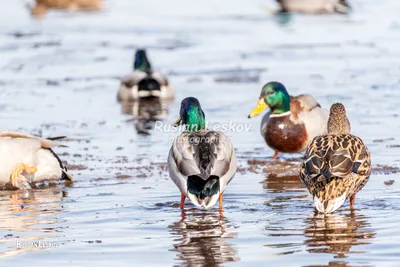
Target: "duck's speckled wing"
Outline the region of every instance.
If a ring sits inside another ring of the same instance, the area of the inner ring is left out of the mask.
[[[371,173],[370,164],[370,155],[367,148],[360,138],[349,134],[345,135],[323,135],[315,137],[310,143],[305,154],[305,159],[301,168],[300,177],[302,181],[309,190],[312,195],[322,197],[326,199],[342,195],[344,191],[347,191],[347,197],[359,191],[367,182]]]
[[[208,132],[202,131],[200,132],[185,132],[175,139],[172,150],[175,162],[180,173],[184,176],[196,175],[206,179],[211,175],[215,175],[219,177],[222,177],[229,171],[234,151],[231,141],[223,133],[212,131]]]

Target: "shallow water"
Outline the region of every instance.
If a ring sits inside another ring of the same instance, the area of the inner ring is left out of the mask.
[[[399,47],[400,28],[398,20],[399,2],[353,1],[354,13],[349,16],[296,16],[275,18],[266,10],[275,8],[273,1],[203,1],[193,3],[179,0],[138,2],[125,0],[108,1],[104,12],[89,14],[51,12],[43,20],[32,20],[21,1],[5,0],[0,11],[0,128],[47,136],[68,135],[67,148],[56,148],[77,181],[72,186],[55,185],[35,189],[28,192],[0,191],[0,256],[2,265],[34,265],[119,266],[135,265],[160,266],[210,266],[219,265],[252,266],[256,264],[295,266],[399,266],[400,185],[398,181],[400,143],[399,138]],[[297,174],[301,155],[282,155],[277,163],[271,160],[272,152],[265,145],[259,133],[260,116],[250,120],[246,116],[255,105],[261,86],[268,80],[279,80],[286,84],[291,94],[312,93],[324,107],[340,100],[346,105],[354,134],[361,136],[370,149],[374,169],[370,181],[357,196],[355,210],[350,210],[348,204],[329,216],[315,215],[310,196],[299,180]],[[190,95],[199,98],[211,126],[217,123],[251,124],[249,132],[228,132],[236,148],[240,169],[225,192],[223,217],[216,208],[204,211],[187,204],[184,214],[179,209],[179,193],[166,172],[165,163],[171,139],[179,133],[154,130],[156,119],[168,125],[176,120],[181,99]],[[176,91],[176,101],[122,105],[115,100],[120,77],[129,72],[133,53],[136,47],[147,47],[154,66],[167,73]],[[16,247],[22,241],[42,241],[48,248]]]

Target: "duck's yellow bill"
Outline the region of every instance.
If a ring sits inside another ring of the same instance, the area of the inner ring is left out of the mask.
[[[180,125],[181,125],[182,121],[181,117],[179,115],[179,118],[171,125],[176,127]]]
[[[248,118],[251,118],[258,115],[264,110],[268,107],[268,106],[265,101],[264,98],[260,98],[258,101],[257,105],[256,106],[251,112],[248,116]]]

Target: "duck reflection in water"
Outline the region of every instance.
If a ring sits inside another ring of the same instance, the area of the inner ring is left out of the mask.
[[[304,236],[306,237],[305,244],[309,253],[325,253],[336,254],[335,258],[346,258],[348,253],[362,253],[362,251],[352,251],[351,249],[353,246],[370,244],[376,233],[371,230],[367,217],[363,215],[357,215],[355,211],[351,209],[350,214],[317,214],[306,219],[306,228],[304,231]]]
[[[0,191],[0,232],[7,233],[5,236],[1,236],[0,245],[0,258],[3,258],[27,252],[36,252],[42,250],[44,252],[59,245],[61,228],[56,225],[61,222],[59,218],[63,211],[61,199],[67,195],[57,187],[51,187],[44,189],[18,190],[16,191]],[[22,243],[27,242],[40,242],[46,242],[49,246],[25,246],[17,247],[18,242]],[[51,243],[55,246],[50,246]]]
[[[228,262],[235,262],[240,260],[236,251],[231,244],[228,244],[224,239],[236,237],[237,233],[229,233],[229,231],[225,229],[225,225],[229,222],[221,215],[217,215],[208,211],[194,210],[191,215],[187,215],[186,211],[182,210],[181,219],[169,226],[174,237],[174,251],[178,252],[177,258],[181,261],[183,266],[216,266]]]
[[[272,193],[271,196],[266,199],[265,204],[271,208],[275,211],[282,211],[288,209],[295,209],[295,205],[302,205],[303,202],[307,200],[308,196],[306,189],[300,180],[298,175],[285,175],[283,176],[270,173],[263,182],[263,187],[266,193]]]
[[[289,190],[292,192],[306,192],[304,186],[299,178],[299,175],[284,175],[284,176],[270,173],[266,178],[263,183],[263,187],[266,191],[270,191],[276,193],[280,193],[285,192]]]
[[[164,99],[153,97],[146,98],[142,98],[139,100],[128,102],[121,102],[121,113],[134,116],[127,121],[133,121],[138,134],[146,135],[150,135],[150,130],[153,128],[156,121],[159,121],[168,114],[168,105],[172,100],[168,99]]]

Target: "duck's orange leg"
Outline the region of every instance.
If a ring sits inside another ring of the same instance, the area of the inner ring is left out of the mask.
[[[220,194],[219,199],[219,209],[222,210],[223,208],[223,198],[224,194],[222,194],[224,193]]]
[[[274,159],[277,159],[278,155],[279,152],[275,150],[274,154],[272,158],[272,159],[276,160]]]
[[[37,172],[37,170],[36,166],[32,165],[28,165],[24,163],[19,163],[13,168],[10,179],[13,186],[18,187],[23,183],[23,179],[26,179],[20,174],[24,171],[25,171],[32,174],[36,172]]]
[[[220,217],[223,218],[224,218],[223,211],[223,198],[224,194],[222,194],[224,193],[220,194],[219,199],[219,209]]]
[[[184,208],[184,204],[186,197],[182,192],[181,194],[180,209],[183,209]]]
[[[350,199],[350,208],[353,208],[354,207],[355,199],[355,194],[351,196]]]

